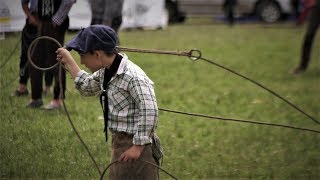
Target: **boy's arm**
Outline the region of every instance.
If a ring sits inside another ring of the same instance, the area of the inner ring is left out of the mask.
[[[120,156],[118,160],[121,161],[126,162],[130,162],[138,159],[140,156],[144,148],[144,145],[134,145],[131,147],[123,153]]]
[[[137,126],[137,130],[134,135],[133,140],[133,144],[136,145],[144,145],[152,143],[151,133],[153,132],[157,125],[158,119],[158,109],[155,95],[153,87],[152,82],[148,82],[148,79],[134,78],[129,84],[129,88],[130,94],[135,102],[137,106],[139,109],[139,120],[136,126]]]
[[[64,48],[60,48],[56,51],[57,55],[57,60],[63,63],[66,69],[71,75],[75,82],[76,87],[83,96],[91,96],[99,94],[101,92],[100,83],[100,78],[99,78],[101,73],[102,72],[98,71],[92,74],[87,73],[84,71],[80,69],[76,62],[71,55],[69,51]]]
[[[52,21],[57,25],[61,25],[68,15],[69,12],[72,6],[76,1],[77,0],[63,0],[61,3],[61,4],[58,10],[52,18]]]

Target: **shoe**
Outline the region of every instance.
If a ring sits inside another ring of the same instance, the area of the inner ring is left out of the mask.
[[[298,67],[294,68],[294,69],[290,71],[290,74],[296,75],[301,73],[305,72],[306,69],[301,67]]]
[[[25,96],[29,95],[29,94],[28,90],[23,91],[15,90],[11,95],[12,97],[16,97]]]
[[[61,103],[57,104],[50,102],[50,103],[44,106],[43,108],[46,110],[51,110],[60,109],[62,105],[60,104]]]
[[[42,99],[35,99],[37,100],[33,100],[25,107],[30,108],[38,108],[43,105],[43,103]]]

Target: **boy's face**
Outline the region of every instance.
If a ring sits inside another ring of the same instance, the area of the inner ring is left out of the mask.
[[[79,53],[81,62],[81,64],[85,65],[85,66],[93,72],[94,72],[100,69],[102,64],[100,60],[99,60],[95,54],[95,52],[93,53],[88,52],[83,54]]]

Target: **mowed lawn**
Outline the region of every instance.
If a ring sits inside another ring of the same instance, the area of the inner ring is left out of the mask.
[[[320,133],[283,128],[210,119],[171,113],[160,111],[157,133],[161,139],[164,152],[163,168],[180,179],[238,179],[242,178],[263,179],[320,179]],[[270,25],[260,24],[242,24],[231,27],[223,24],[216,24],[194,20],[181,25],[173,25],[164,30],[146,31],[133,30],[119,32],[121,46],[137,48],[186,51],[195,48],[201,51],[203,57],[232,69],[255,80],[284,97],[320,122],[320,37],[318,33],[315,41],[309,69],[303,74],[296,76],[287,73],[298,64],[305,27],[296,27],[291,23]],[[192,61],[185,57],[167,55],[132,53],[127,52],[128,57],[143,69],[154,82],[159,107],[168,109],[216,116],[287,125],[320,131],[320,125],[294,109],[283,101],[255,85],[243,79],[202,60]],[[99,179],[99,174],[84,148],[73,131],[63,110],[50,112],[40,109],[25,109],[30,97],[10,97],[10,93],[18,87],[19,59],[19,47],[11,59],[0,70],[0,109],[1,113],[0,140],[0,179]],[[102,113],[98,97],[81,97],[74,87],[72,78],[68,75],[67,80],[66,105],[75,126],[97,162],[101,171],[109,164],[111,155],[110,142],[106,143],[104,139]],[[4,64],[19,41],[20,33],[6,34],[6,39],[0,41],[0,64]],[[171,179],[166,173],[161,172],[160,179]],[[66,36],[66,42],[76,33],[70,31]],[[52,99],[52,93],[43,100],[47,103]],[[79,62],[79,56],[73,52],[74,55]]]

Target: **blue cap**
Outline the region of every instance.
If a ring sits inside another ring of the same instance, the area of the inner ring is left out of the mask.
[[[70,50],[74,49],[76,51],[80,53],[85,53],[96,50],[103,50],[108,52],[112,52],[116,49],[116,45],[118,45],[118,38],[116,33],[111,27],[103,25],[92,25],[88,27],[83,29],[72,39],[66,44],[66,49]]]

